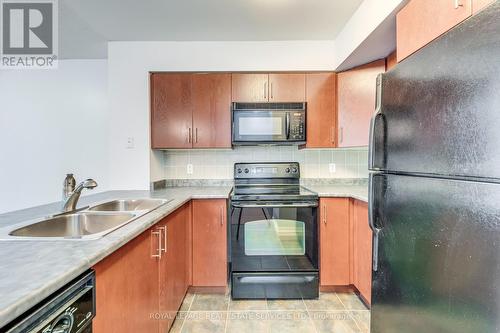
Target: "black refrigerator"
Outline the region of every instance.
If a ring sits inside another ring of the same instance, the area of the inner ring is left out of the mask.
[[[479,333],[500,332],[500,2],[498,1],[479,14],[468,19],[399,64],[392,70],[378,77],[376,109],[371,125],[369,156],[370,179],[369,186],[369,219],[373,234],[373,260],[371,333]]]

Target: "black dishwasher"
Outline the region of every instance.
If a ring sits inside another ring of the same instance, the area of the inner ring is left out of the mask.
[[[37,305],[20,318],[16,320],[5,328],[0,329],[0,332],[14,333],[92,333],[92,320],[95,316],[95,275],[93,271],[88,271],[77,278],[62,288],[44,301]]]

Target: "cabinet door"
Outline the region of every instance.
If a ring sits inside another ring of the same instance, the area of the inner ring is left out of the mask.
[[[336,107],[335,103],[336,89],[336,73],[310,73],[306,75],[307,126],[306,132],[307,136],[306,148],[328,148],[335,147],[336,127]]]
[[[191,86],[191,74],[183,74],[153,73],[151,77],[151,142],[152,148],[188,148],[192,147],[192,109]]]
[[[268,74],[254,74],[248,73],[240,74],[236,73],[232,75],[232,101],[237,102],[267,102],[269,99],[268,90],[269,92],[268,79]]]
[[[353,217],[354,239],[353,249],[354,261],[354,284],[367,303],[370,304],[371,300],[372,254],[372,233],[368,223],[368,211],[367,204],[356,199],[354,202]]]
[[[227,233],[226,210],[226,201],[222,199],[214,200],[195,200],[192,202],[193,220],[193,286],[201,286],[225,287],[227,283]]]
[[[320,284],[323,286],[329,286],[348,285],[351,283],[350,276],[350,222],[349,216],[350,199],[346,198],[322,198],[320,202]]]
[[[432,1],[426,0],[411,0],[397,15],[397,57],[398,63],[433,40],[467,18],[472,15],[472,7],[471,0],[436,0]]]
[[[152,256],[157,253],[158,245],[158,234],[152,234],[153,230],[148,230],[97,264],[94,268],[96,275],[96,316],[93,322],[93,332],[97,333],[144,332],[158,332],[158,320],[152,316],[158,313],[159,292],[158,277],[158,259]]]
[[[368,146],[368,141],[370,120],[375,110],[376,82],[377,74],[385,72],[385,60],[383,59],[338,74],[338,92],[337,96],[338,102],[338,119],[339,125],[338,132],[338,147],[344,147]]]
[[[193,148],[231,148],[231,74],[193,74],[192,79],[193,115],[193,127],[194,129]]]
[[[495,1],[496,0],[472,0],[472,8],[473,14],[476,14],[487,6]]]
[[[269,102],[305,102],[305,74],[297,73],[292,74],[276,73],[270,73],[269,76]]]
[[[159,275],[160,287],[160,296],[159,305],[162,316],[160,323],[160,333],[166,333],[171,326],[188,288],[188,237],[187,233],[188,229],[188,216],[187,212],[188,204],[177,210],[159,223],[158,229],[162,232],[162,257],[160,261]]]

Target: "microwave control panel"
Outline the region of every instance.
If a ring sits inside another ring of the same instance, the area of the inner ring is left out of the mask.
[[[290,112],[290,138],[288,139],[300,141],[301,140],[305,140],[305,113],[303,112]]]

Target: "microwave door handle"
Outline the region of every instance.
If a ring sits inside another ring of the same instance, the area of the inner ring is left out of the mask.
[[[287,140],[289,140],[290,134],[290,113],[288,112],[286,113],[285,122],[286,139]]]

